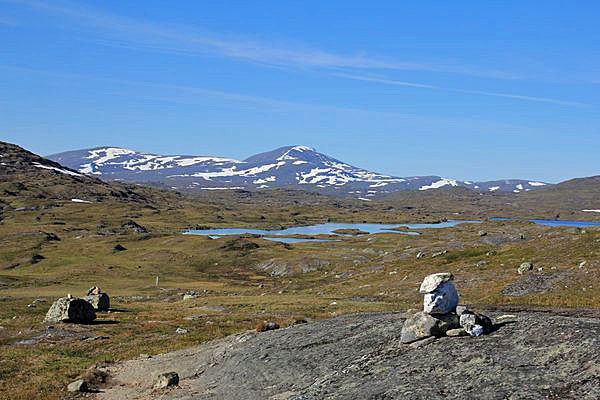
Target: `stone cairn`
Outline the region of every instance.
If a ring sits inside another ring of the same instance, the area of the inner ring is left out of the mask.
[[[452,274],[446,272],[433,274],[426,276],[420,287],[420,293],[424,294],[424,301],[423,310],[406,319],[401,332],[401,343],[410,343],[431,337],[454,336],[479,336],[485,333],[490,333],[494,327],[490,317],[469,311],[466,306],[458,304],[459,296],[455,286],[452,282],[454,278]]]

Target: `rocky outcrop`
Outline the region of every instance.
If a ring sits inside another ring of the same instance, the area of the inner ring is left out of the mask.
[[[166,397],[163,392],[153,392],[154,377],[161,372],[176,371],[182,384],[169,389],[168,399],[236,400],[259,399],[284,400],[406,399],[481,399],[600,399],[600,378],[598,364],[600,357],[600,320],[590,314],[580,317],[571,311],[563,316],[546,312],[518,311],[512,309],[508,318],[500,311],[487,312],[496,320],[504,321],[489,334],[478,337],[444,337],[418,342],[422,346],[401,345],[398,340],[406,316],[399,313],[361,313],[260,333],[250,331],[209,342],[193,348],[125,362],[107,368],[113,384],[96,395],[98,399],[107,400],[141,399],[155,400]]]
[[[316,258],[306,258],[304,259],[292,261],[277,259],[272,259],[257,265],[257,269],[267,272],[273,276],[284,276],[301,273],[307,273],[322,270],[330,265],[329,261]]]
[[[60,298],[54,302],[48,311],[44,320],[44,322],[51,323],[61,322],[84,323],[89,323],[96,319],[96,314],[93,306],[85,300],[68,296],[66,297]]]

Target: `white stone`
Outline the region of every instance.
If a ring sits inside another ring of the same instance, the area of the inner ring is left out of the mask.
[[[457,304],[458,306],[459,297],[458,293],[454,285],[449,282],[443,282],[432,292],[425,294],[424,301],[423,311],[428,314],[446,314],[455,311]]]
[[[425,277],[420,287],[420,293],[430,293],[436,290],[442,283],[452,281],[454,278],[452,274],[448,272],[444,272],[442,273],[438,273],[429,275]]]

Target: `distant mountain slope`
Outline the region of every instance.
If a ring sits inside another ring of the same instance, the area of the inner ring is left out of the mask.
[[[284,187],[292,187],[332,194],[343,195],[368,200],[374,197],[402,190],[425,190],[443,187],[465,187],[482,192],[504,191],[513,193],[542,188],[547,183],[524,180],[504,180],[485,182],[462,181],[435,176],[396,177],[365,170],[338,160],[305,146],[286,146],[267,152],[254,155],[242,161],[221,157],[207,156],[161,155],[139,152],[118,147],[103,147],[65,152],[48,157],[83,174],[93,175],[109,180],[121,180],[133,182],[159,183],[177,189],[194,190],[245,189],[251,190]]]
[[[518,197],[518,203],[522,206],[528,206],[532,208],[542,203],[548,207],[556,210],[560,210],[568,207],[576,209],[580,211],[587,210],[600,210],[600,176],[591,176],[593,177],[576,178],[546,187],[541,190],[525,193],[521,193]]]
[[[98,201],[109,201],[151,203],[168,198],[173,198],[177,195],[172,192],[161,191],[139,187],[134,185],[115,182],[106,182],[64,166],[59,163],[39,156],[16,145],[0,141],[0,201],[6,204],[18,204],[22,201],[47,199],[100,202]]]

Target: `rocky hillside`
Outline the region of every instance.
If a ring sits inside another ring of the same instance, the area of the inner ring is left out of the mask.
[[[0,201],[5,204],[24,205],[23,201],[58,200],[64,200],[78,202],[96,202],[109,201],[150,203],[158,202],[177,197],[174,192],[163,192],[153,189],[147,189],[128,184],[113,182],[109,183],[74,170],[30,152],[16,145],[0,141]]]
[[[404,190],[425,190],[443,187],[464,187],[481,192],[522,192],[541,188],[548,184],[526,180],[503,180],[484,182],[462,181],[434,176],[397,177],[373,172],[353,166],[304,146],[289,146],[252,156],[242,161],[221,157],[207,156],[163,155],[144,153],[118,147],[103,147],[65,152],[48,157],[81,173],[99,177],[105,180],[120,180],[158,184],[177,189],[199,191],[226,189],[242,189],[253,190],[271,188],[294,188],[352,197],[367,200],[389,193]]]
[[[399,340],[405,316],[398,313],[362,313],[260,333],[252,331],[210,342],[197,347],[157,356],[136,359],[107,368],[112,383],[96,397],[107,400],[143,398],[246,400],[253,399],[289,400],[356,399],[600,399],[600,376],[597,368],[600,321],[595,314],[579,315],[576,310],[561,314],[513,309],[489,313],[495,320],[495,332],[479,337],[445,337],[402,345]],[[158,374],[175,371],[180,377],[179,385],[164,389],[151,390]]]

